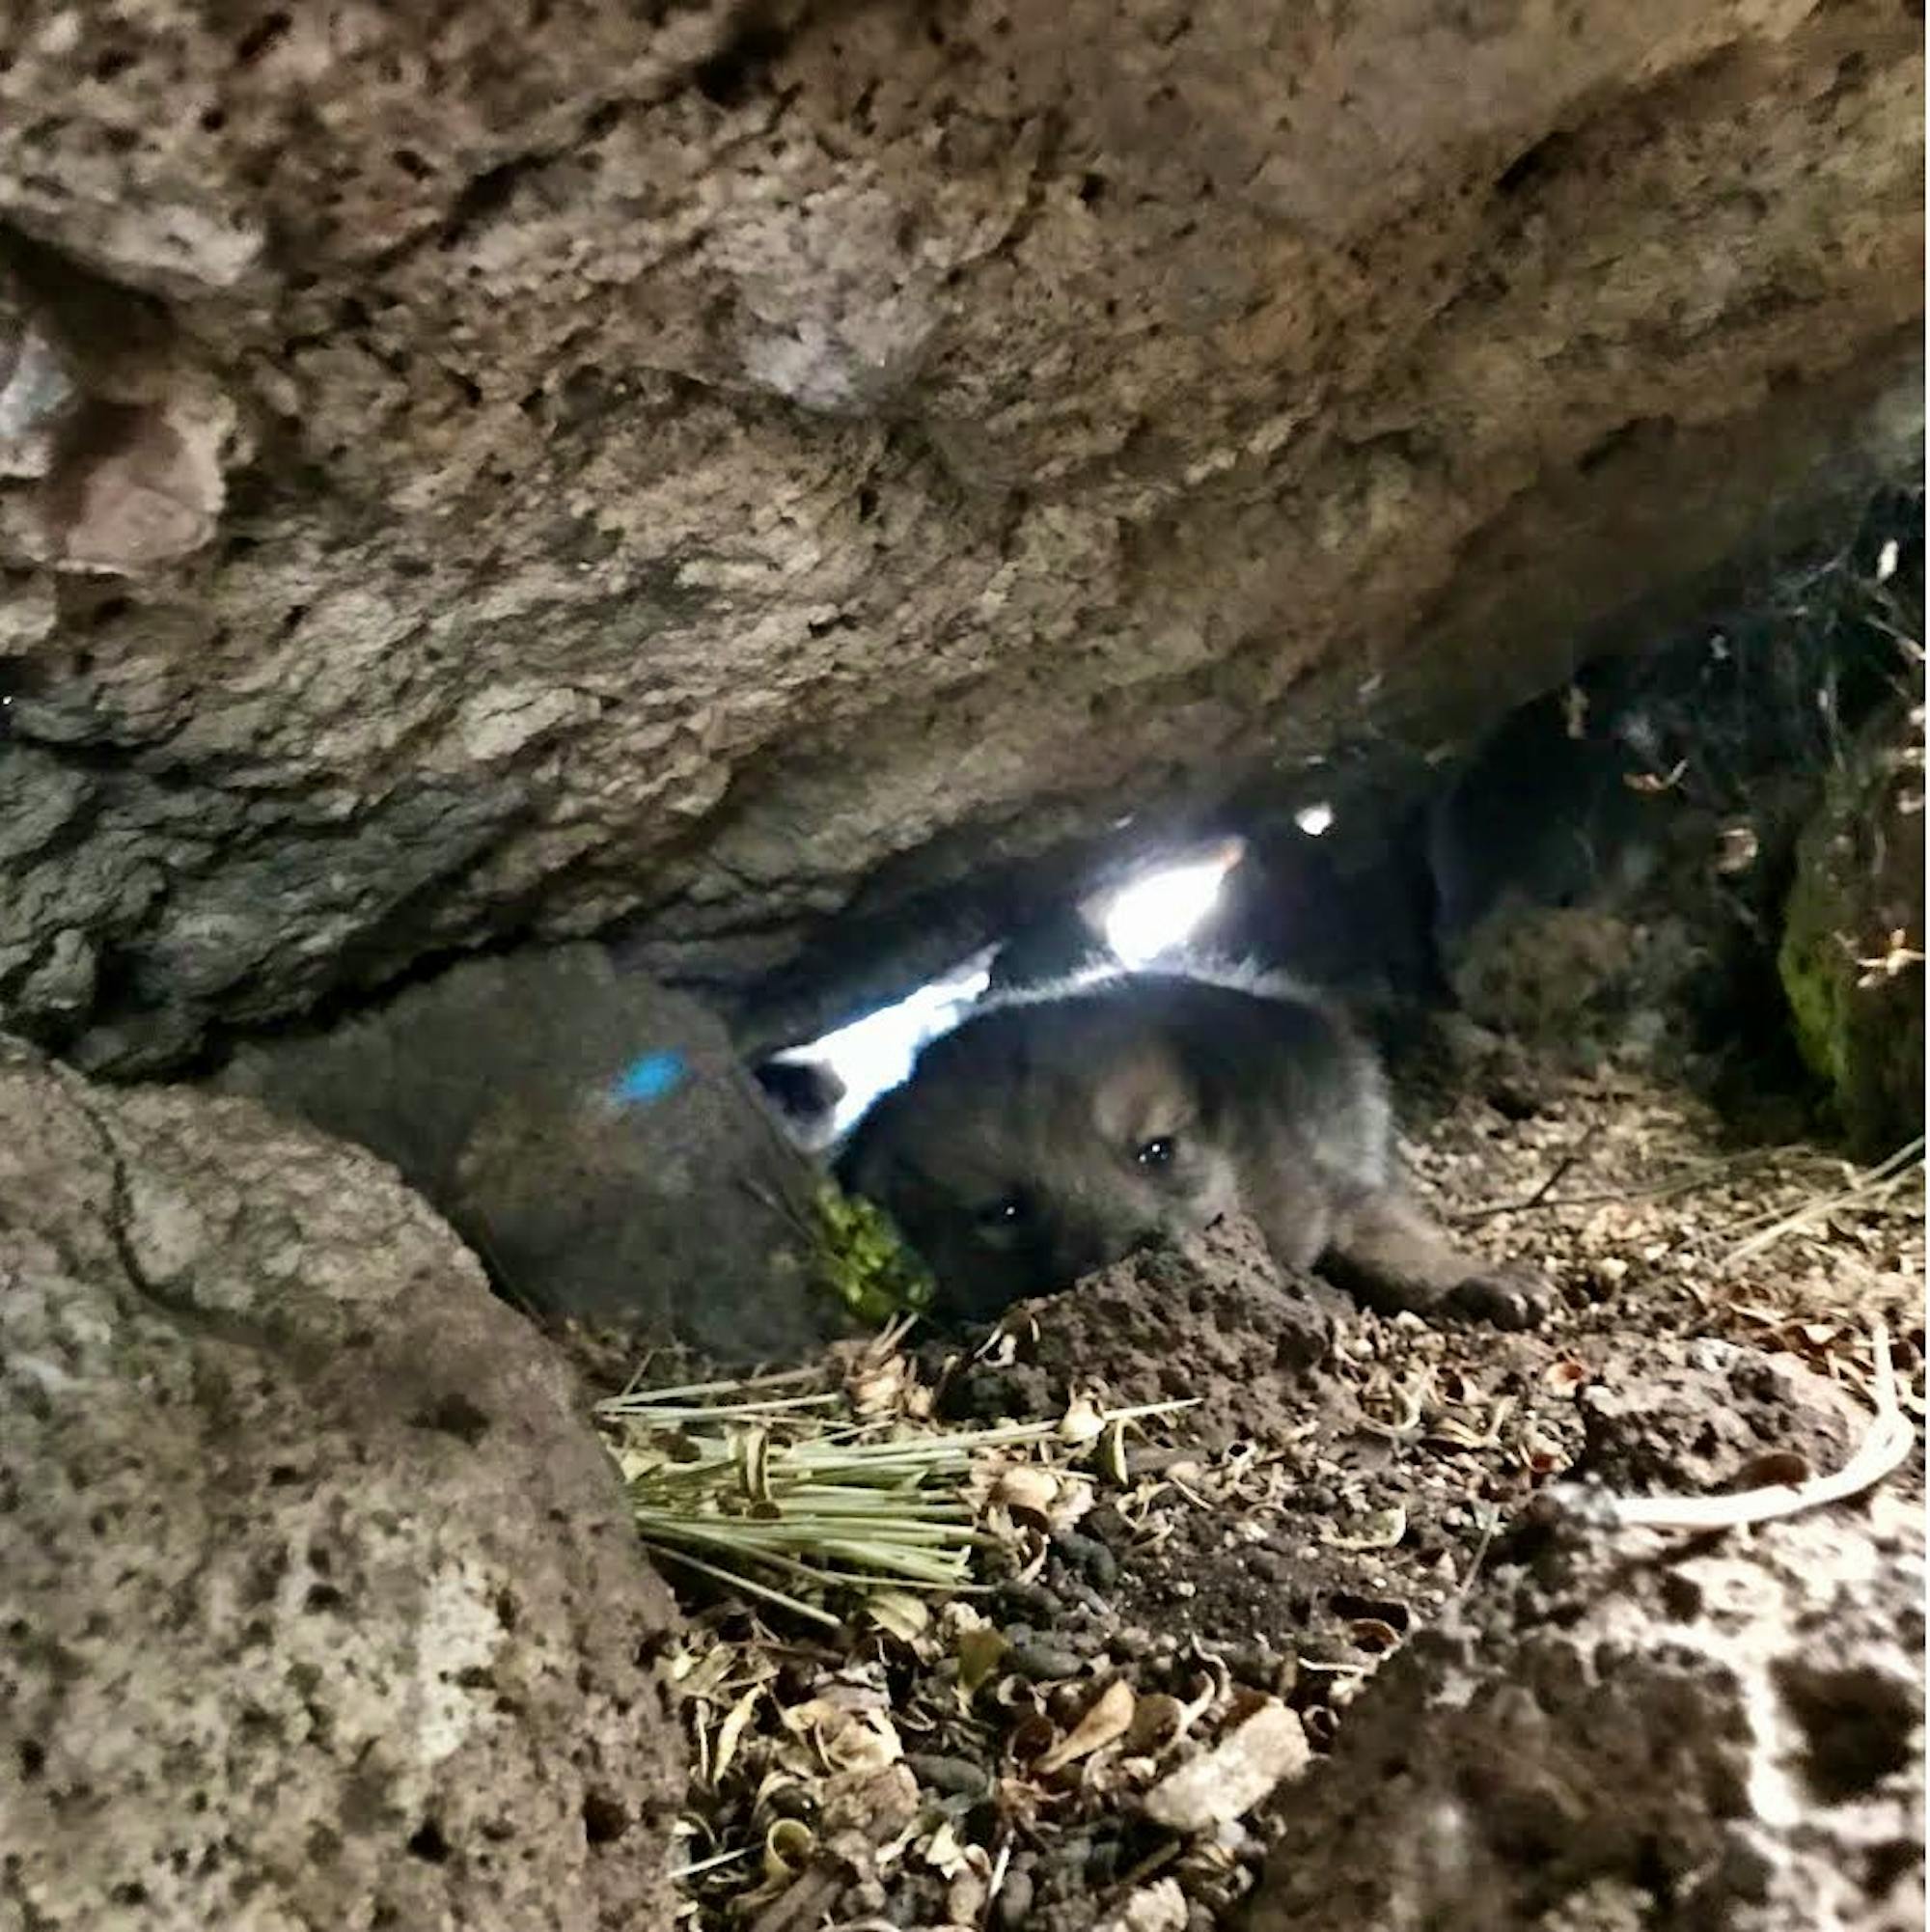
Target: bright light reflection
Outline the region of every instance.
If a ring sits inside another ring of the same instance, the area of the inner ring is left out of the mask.
[[[1310,837],[1321,837],[1333,827],[1337,815],[1330,804],[1320,802],[1303,808],[1295,814],[1295,823],[1304,834]]]
[[[1210,860],[1163,869],[1131,882],[1114,896],[1103,916],[1104,934],[1113,952],[1129,967],[1142,966],[1188,939],[1215,905],[1228,871],[1239,861],[1240,847],[1230,844]]]
[[[818,1145],[845,1134],[879,1095],[906,1080],[921,1047],[956,1025],[988,986],[990,958],[983,953],[905,998],[778,1058],[788,1061],[828,1063],[846,1089],[829,1124],[813,1138]],[[1112,952],[1128,968],[1145,964],[1183,943],[1214,906],[1227,872],[1241,860],[1243,845],[1231,840],[1208,859],[1161,869],[1130,882],[1093,908]]]
[[[955,973],[923,987],[896,1005],[876,1010],[782,1058],[829,1063],[846,1087],[827,1132],[834,1138],[847,1131],[878,1095],[907,1079],[919,1049],[930,1038],[951,1029],[989,983],[989,965],[977,958]]]

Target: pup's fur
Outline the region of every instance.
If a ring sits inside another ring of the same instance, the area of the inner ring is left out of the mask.
[[[987,1317],[1014,1299],[1061,1287],[1149,1242],[1196,1230],[1234,1209],[1257,1222],[1282,1264],[1303,1270],[1317,1262],[1370,1305],[1389,1310],[1444,1307],[1518,1327],[1538,1318],[1540,1285],[1503,1276],[1461,1255],[1407,1196],[1396,1177],[1386,1087],[1374,1055],[1335,1009],[1282,976],[1195,961],[1182,969],[1097,973],[992,999],[921,1054],[908,1083],[881,1098],[859,1124],[839,1162],[845,1185],[883,1205],[932,1268],[946,1308],[964,1317]]]

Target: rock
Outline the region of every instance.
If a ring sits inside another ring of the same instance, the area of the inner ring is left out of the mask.
[[[1082,971],[1117,962],[1103,936],[1081,907],[1069,906],[1033,921],[1001,945],[989,967],[988,992],[998,993],[1020,990],[1072,977]]]
[[[1724,1346],[1719,1364],[1699,1363],[1678,1343],[1658,1337],[1641,1364],[1614,1365],[1578,1395],[1585,1438],[1574,1472],[1619,1493],[1702,1493],[1770,1480],[1750,1471],[1769,1458],[1796,1456],[1814,1474],[1840,1469],[1867,1430],[1867,1418],[1841,1389],[1791,1359],[1738,1346]]]
[[[984,1766],[967,1759],[938,1754],[907,1753],[904,1762],[924,1788],[945,1796],[982,1796],[989,1787],[989,1774]]]
[[[1807,532],[1920,446],[1921,45],[1909,9],[1734,0],[1594,0],[1580,12],[1361,3],[1287,11],[1160,1],[963,10],[681,7],[642,28],[628,0],[357,10],[352,32],[312,13],[156,5],[51,12],[12,37],[0,84],[0,209],[8,259],[83,285],[111,332],[150,323],[167,350],[152,393],[107,394],[100,444],[36,437],[92,379],[53,331],[0,441],[21,475],[0,547],[62,580],[53,624],[10,675],[0,795],[82,787],[85,807],[24,849],[0,910],[0,1021],[119,1074],[180,1065],[228,1034],[363,998],[458,952],[624,927],[639,966],[724,1005],[747,1050],[781,1047],[970,952],[1090,871],[1152,855],[1256,787],[1354,814],[1569,674],[1583,635],[1635,639],[1724,562]],[[70,930],[100,962],[82,1004],[41,1004],[37,962]]]
[[[1008,1869],[992,1902],[993,1920],[1002,1932],[1013,1932],[1025,1923],[1033,1905],[1035,1888],[1030,1871],[1016,1865]]]
[[[1893,710],[1869,726],[1833,779],[1823,804],[1800,842],[1778,953],[1778,968],[1797,1042],[1811,1069],[1830,1086],[1840,1119],[1860,1156],[1880,1160],[1924,1129],[1924,779],[1920,726]]]
[[[1080,1654],[1062,1644],[1045,1642],[1015,1642],[1010,1652],[1010,1662],[1015,1669],[1027,1677],[1043,1681],[1069,1679],[1080,1675],[1084,1668],[1084,1661]]]
[[[695,1342],[721,1359],[742,1361],[799,1350],[842,1330],[842,1311],[811,1288],[814,1195],[823,1178],[778,1132],[716,1022],[694,1002],[614,967],[603,949],[588,945],[527,952],[464,964],[328,1034],[258,1045],[239,1052],[218,1083],[384,1155],[470,1240],[510,1298],[546,1315],[573,1316]]]
[[[128,302],[125,292],[28,253],[0,257],[0,563],[47,566],[58,571],[126,577],[178,562],[205,546],[213,536],[226,499],[226,471],[250,454],[232,400],[156,309]]]
[[[1101,1921],[1097,1932],[1183,1932],[1189,1921],[1189,1904],[1176,1881],[1167,1877],[1131,1892],[1118,1909]]]
[[[1920,1756],[1923,1537],[1919,1506],[1879,1491],[1864,1503],[1763,1525],[1745,1537],[1699,1545],[1640,1533],[1565,1532],[1490,1572],[1457,1622],[1420,1637],[1380,1670],[1350,1707],[1332,1755],[1295,1789],[1251,1908],[1251,1932],[1602,1932],[1667,1921],[1723,1932],[1870,1932],[1921,1922],[1923,1822]]]
[[[1310,1278],[1287,1280],[1274,1261],[1256,1226],[1229,1216],[1203,1232],[1167,1248],[1138,1253],[1056,1296],[1019,1305],[1003,1318],[1017,1339],[1016,1358],[1006,1365],[968,1361],[951,1371],[946,1400],[955,1414],[981,1418],[1060,1416],[1076,1391],[1089,1389],[1094,1363],[1104,1363],[1106,1399],[1120,1406],[1181,1399],[1197,1403],[1172,1424],[1184,1436],[1218,1447],[1243,1436],[1274,1434],[1290,1426],[1307,1399],[1309,1375],[1326,1360],[1338,1295]],[[942,1341],[925,1345],[934,1370],[949,1352]]]
[[[1205,1832],[1244,1816],[1282,1783],[1301,1777],[1311,1762],[1311,1753],[1298,1713],[1283,1705],[1267,1700],[1210,1749],[1165,1778],[1145,1795],[1146,1815],[1167,1829],[1191,1835]]]
[[[1666,914],[1649,922],[1595,906],[1545,907],[1509,894],[1486,915],[1461,942],[1451,982],[1465,1014],[1475,1023],[1549,1049],[1579,1065],[1591,1066],[1613,1059],[1650,1061],[1667,1045],[1679,1056],[1688,1049],[1685,989],[1711,971],[1710,954],[1687,922]]]
[[[0,1054],[0,1786],[7,1909],[43,1932],[135,1926],[616,1927],[669,1922],[665,1856],[682,1786],[676,1728],[651,1660],[674,1624],[670,1598],[641,1559],[610,1463],[584,1421],[582,1394],[528,1323],[499,1303],[447,1228],[372,1158],[279,1125],[254,1104],[176,1090],[107,1092],[9,1045]]]

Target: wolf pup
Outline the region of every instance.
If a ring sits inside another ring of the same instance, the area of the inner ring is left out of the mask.
[[[1406,1193],[1396,1174],[1390,1106],[1379,1063],[1339,1013],[1301,987],[1275,977],[1195,965],[1165,971],[1105,972],[991,1001],[921,1053],[908,1083],[883,1096],[859,1123],[837,1163],[844,1185],[886,1208],[936,1275],[943,1308],[964,1319],[987,1319],[1011,1301],[1059,1288],[1145,1244],[1198,1230],[1234,1210],[1255,1221],[1283,1267],[1322,1270],[1376,1310],[1440,1311],[1521,1328],[1540,1319],[1547,1287],[1462,1255]]]

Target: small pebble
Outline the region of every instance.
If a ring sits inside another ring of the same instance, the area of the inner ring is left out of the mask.
[[[1079,1674],[1082,1669],[1082,1661],[1075,1651],[1062,1645],[1045,1642],[1014,1644],[1008,1659],[1021,1674],[1036,1680],[1070,1677]]]
[[[1092,1586],[1101,1590],[1111,1587],[1118,1577],[1118,1562],[1110,1548],[1094,1537],[1068,1531],[1055,1538],[1054,1549],[1066,1564]]]
[[[1293,1573],[1293,1565],[1282,1553],[1264,1547],[1258,1547],[1247,1554],[1245,1560],[1247,1569],[1256,1577],[1269,1582],[1280,1583],[1287,1581]]]
[[[841,1911],[848,1917],[865,1917],[875,1916],[883,1911],[888,1899],[887,1888],[875,1878],[868,1878],[856,1882],[846,1889],[841,1900]]]
[[[1005,1932],[1022,1925],[1031,1912],[1035,1889],[1029,1871],[1014,1866],[1007,1871],[992,1907],[992,1921]]]
[[[1110,1885],[1117,1876],[1122,1851],[1120,1840],[1108,1837],[1093,1844],[1085,1864],[1085,1876],[1088,1884],[1096,1887]]]
[[[963,1758],[942,1755],[908,1753],[904,1761],[922,1786],[944,1795],[979,1795],[989,1789],[989,1780],[984,1768]]]
[[[1110,1619],[1113,1613],[1112,1604],[1089,1586],[1084,1584],[1074,1584],[1068,1592],[1075,1604],[1084,1609],[1091,1615],[1103,1620]]]
[[[1062,1611],[1061,1600],[1052,1590],[1034,1582],[1014,1580],[1000,1587],[995,1599],[1003,1615],[1028,1617],[1043,1623],[1051,1623]]]

